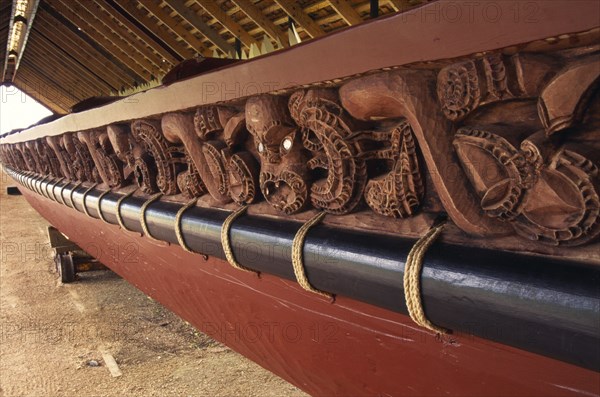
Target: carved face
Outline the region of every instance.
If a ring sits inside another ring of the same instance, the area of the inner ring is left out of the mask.
[[[245,107],[247,129],[253,135],[255,147],[261,159],[260,186],[265,199],[272,205],[279,210],[289,214],[299,211],[305,204],[308,192],[308,174],[306,165],[308,157],[301,141],[301,135],[289,114],[286,98],[278,96],[265,95],[249,99]]]

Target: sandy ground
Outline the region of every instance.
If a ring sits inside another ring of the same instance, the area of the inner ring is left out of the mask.
[[[46,234],[47,222],[31,208],[22,196],[6,196],[6,186],[13,184],[11,179],[1,172],[0,195],[0,396],[227,396],[305,396],[302,392],[283,380],[196,330],[112,272],[93,272],[82,274],[78,282],[71,284],[61,284],[58,280]],[[114,356],[123,375],[119,377],[112,377],[103,359],[103,352]]]

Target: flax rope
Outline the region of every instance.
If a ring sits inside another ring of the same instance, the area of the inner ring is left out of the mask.
[[[98,214],[101,220],[106,223],[109,224],[110,224],[106,219],[101,209],[101,202],[104,196],[105,196],[110,193],[110,190],[105,190],[98,198]]]
[[[95,183],[86,190],[83,194],[83,199],[82,197],[83,202],[83,206],[84,212],[88,217],[92,217],[91,216],[89,213],[86,202],[86,198],[89,193],[99,184]]]
[[[38,194],[43,195],[42,192],[42,183],[46,181],[49,178],[46,174],[39,182],[39,188],[36,184],[36,189],[35,189]],[[46,189],[46,195],[48,194]]]
[[[432,227],[429,231],[414,244],[408,255],[405,266],[404,275],[404,291],[406,303],[410,317],[414,322],[420,326],[440,334],[448,333],[448,330],[435,325],[427,319],[423,308],[421,296],[421,275],[424,257],[428,249],[435,241],[441,233],[445,224],[443,223]]]
[[[74,193],[76,189],[80,187],[82,184],[82,182],[78,182],[72,189],[70,192],[69,199],[70,197],[70,207],[76,209],[74,205],[73,196]]]
[[[333,299],[333,295],[315,288],[311,285],[306,274],[303,255],[304,243],[309,230],[314,226],[322,221],[326,214],[325,212],[320,212],[300,227],[293,240],[292,247],[292,262],[295,275],[297,281],[302,288],[308,291],[328,298]]]
[[[246,267],[238,263],[235,258],[234,254],[232,250],[230,238],[230,230],[233,222],[239,217],[246,212],[248,206],[243,206],[229,215],[224,222],[221,228],[221,241],[224,252],[227,260],[231,266],[239,270],[259,274],[259,272]]]
[[[60,194],[61,200],[60,200],[63,205],[67,205],[64,198],[63,193],[64,193],[64,189],[70,184],[70,180],[67,180],[66,184],[62,186],[60,190]]]
[[[181,226],[181,221],[184,213],[189,209],[196,205],[198,198],[194,198],[179,209],[176,215],[175,222],[175,230],[177,239],[180,246],[187,252],[193,253],[193,252],[186,243],[182,233]]]
[[[53,200],[56,202],[58,202],[57,197],[56,199],[55,191],[54,191],[57,185],[65,179],[65,177],[61,177],[53,183],[51,191],[52,193]]]
[[[116,204],[117,206],[116,211],[116,215],[118,223],[121,228],[126,231],[131,231],[125,225],[122,217],[121,210],[121,206],[123,201],[133,195],[137,189],[126,194],[118,199]]]
[[[140,221],[143,231],[145,235],[153,240],[158,240],[153,237],[148,228],[146,220],[146,211],[149,206],[153,203],[159,200],[164,194],[159,192],[155,194],[142,204],[140,211]]]

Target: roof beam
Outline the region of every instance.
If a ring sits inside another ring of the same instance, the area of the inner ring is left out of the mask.
[[[86,53],[96,59],[96,63],[104,67],[118,78],[125,87],[133,86],[134,82],[139,80],[140,76],[127,65],[120,60],[116,55],[106,49],[82,31],[73,23],[53,8],[44,3],[39,6],[42,12],[38,24],[45,23],[51,31],[52,29],[65,40],[71,42],[79,49],[78,52]]]
[[[87,11],[88,20],[95,18],[100,22],[95,25],[104,29],[106,25],[112,34],[113,41],[117,40],[121,40],[123,45],[128,46],[138,52],[148,61],[147,63],[166,73],[170,68],[163,61],[164,58],[156,53],[148,47],[148,44],[136,37],[132,37],[127,29],[120,25],[108,14],[99,6],[93,2],[88,0],[79,2],[71,9],[82,11],[82,9]],[[108,38],[111,37],[104,35]]]
[[[253,22],[274,40],[280,42],[285,47],[289,47],[287,34],[283,32],[265,15],[264,15],[260,9],[247,0],[232,0]]]
[[[66,6],[67,0],[63,4],[62,0],[46,0],[48,4],[80,29],[97,43],[110,53],[114,54],[120,61],[133,71],[140,77],[142,81],[149,81],[155,71],[153,67],[141,65],[135,58],[131,57],[129,49],[125,46],[120,46],[115,43],[103,34],[112,35],[104,29],[97,30],[94,26],[76,12]]]
[[[222,25],[233,34],[232,35],[240,39],[240,40],[248,49],[253,44],[259,45],[259,43],[222,9],[216,2],[210,1],[199,1],[199,4]]]
[[[200,39],[199,39],[193,34],[185,29],[185,27],[180,24],[174,19],[164,10],[152,1],[146,1],[141,5],[185,41],[189,45],[200,54],[207,56],[211,56],[212,52],[207,48],[204,45]],[[129,12],[129,8],[137,6],[129,0],[119,1],[119,4]]]
[[[344,20],[349,26],[360,24],[362,21],[362,19],[358,13],[354,9],[351,4],[348,0],[328,0],[329,3],[332,7]]]
[[[101,54],[94,51],[92,47],[85,45],[87,43],[75,40],[60,29],[56,29],[57,24],[53,26],[49,23],[45,21],[41,14],[39,16],[35,28],[35,30],[47,37],[80,63],[84,65],[107,82],[118,90],[124,85],[129,85],[129,79],[118,74],[120,70],[116,65],[105,59]]]
[[[166,0],[166,3],[176,12],[196,29],[202,33],[206,38],[226,54],[233,53],[235,48],[229,44],[223,37],[205,22],[204,22],[200,16],[186,6],[182,0]]]
[[[65,114],[69,112],[69,107],[64,104],[59,104],[54,100],[47,97],[36,91],[29,82],[27,78],[21,75],[16,79],[13,84],[20,90],[49,109],[56,114]]]
[[[408,10],[423,2],[420,0],[389,0],[389,2],[396,11],[401,12]]]
[[[176,57],[168,50],[142,29],[126,17],[114,7],[114,3],[110,4],[105,0],[94,0],[97,5],[107,12],[110,16],[116,20],[137,36],[156,52],[169,62],[174,65],[178,64],[182,59]]]
[[[27,6],[27,10],[20,10],[17,8],[18,2],[15,0],[12,3],[12,8],[9,23],[8,34],[6,46],[5,60],[3,69],[2,78],[2,82],[12,82],[18,69],[21,60],[25,51],[26,46],[29,34],[34,21],[37,10],[39,4],[39,0],[35,0],[25,3]]]
[[[292,1],[288,0],[273,0],[291,17],[292,17],[297,24],[306,31],[307,34],[313,38],[321,36],[325,34],[324,30],[308,15],[304,13],[302,9],[297,2]]]
[[[139,23],[154,34],[173,51],[179,55],[183,59],[187,59],[192,58],[195,54],[189,47],[190,45],[185,40],[179,41],[174,37],[166,26],[169,26],[163,21],[165,25],[157,26],[153,20],[151,14],[149,14],[142,9],[137,8],[135,4],[130,1],[109,0],[114,3],[133,18]]]

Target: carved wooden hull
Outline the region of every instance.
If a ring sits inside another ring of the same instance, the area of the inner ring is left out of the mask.
[[[475,11],[470,20],[451,21],[444,17],[448,3],[434,3],[400,15],[386,18],[274,55],[222,69],[0,138],[0,158],[11,176],[38,194],[26,191],[26,197],[51,223],[124,277],[198,327],[312,394],[541,394],[599,394],[600,297],[597,286],[600,279],[600,107],[597,2],[582,1],[576,9],[568,1],[532,2],[536,15],[516,15],[509,2],[493,3],[503,17],[493,25]],[[407,323],[402,278],[407,255],[414,241],[446,214],[449,219],[442,235],[443,243],[426,255],[421,294],[428,319],[455,332],[439,339]],[[327,214],[320,232],[316,228],[304,244],[304,270],[314,288],[337,295],[334,305],[295,286],[290,257],[293,237],[301,224],[320,211]],[[245,205],[248,212],[230,230],[234,258],[245,268],[265,274],[259,279],[212,257],[225,258],[219,234],[227,213]],[[210,257],[207,261],[170,243],[178,243]],[[472,10],[471,2],[453,2],[452,6]],[[538,17],[536,25],[522,19]]]

